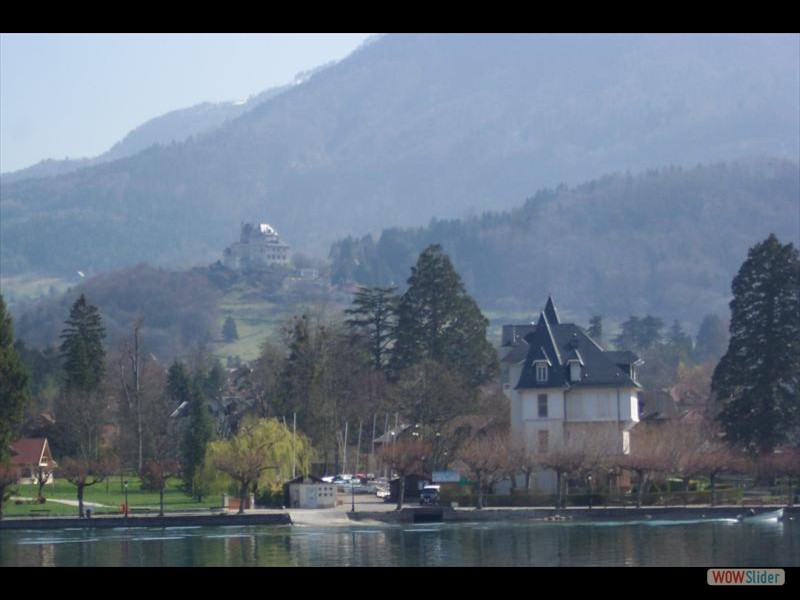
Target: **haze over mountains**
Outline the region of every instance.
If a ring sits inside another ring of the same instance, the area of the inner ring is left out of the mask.
[[[239,114],[234,111],[187,141],[149,148],[126,157],[54,177],[19,180],[4,175],[0,192],[0,267],[4,274],[33,272],[42,274],[97,273],[145,261],[172,266],[211,262],[238,235],[239,221],[270,221],[296,250],[326,256],[331,243],[344,236],[378,232],[384,227],[426,224],[432,217],[449,218],[518,206],[542,187],[580,183],[608,173],[763,156],[797,159],[800,154],[800,50],[797,36],[740,36],[386,35],[360,49],[350,57]]]

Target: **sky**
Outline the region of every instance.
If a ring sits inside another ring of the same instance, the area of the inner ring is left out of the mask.
[[[370,34],[4,34],[0,35],[0,172],[16,171],[47,158],[58,159],[92,157],[102,154],[134,128],[164,113],[203,102],[241,100],[269,88],[288,83],[298,73],[346,56]]]

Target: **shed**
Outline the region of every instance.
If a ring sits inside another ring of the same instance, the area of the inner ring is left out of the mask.
[[[324,508],[332,508],[336,506],[336,486],[331,483],[327,483],[312,475],[298,477],[288,482],[284,486],[284,496],[285,506],[292,508],[309,508],[313,509]]]

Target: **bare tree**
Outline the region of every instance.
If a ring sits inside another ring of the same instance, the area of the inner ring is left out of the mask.
[[[143,417],[141,379],[140,332],[144,321],[143,317],[138,317],[134,323],[132,338],[124,343],[118,364],[120,385],[128,413],[134,415],[136,427],[137,465],[137,473],[142,474],[144,462]]]
[[[0,462],[0,521],[3,516],[3,507],[13,493],[16,493],[18,478],[17,470],[14,468],[7,462]]]
[[[397,510],[402,509],[405,493],[406,476],[420,470],[423,466],[425,458],[431,456],[432,446],[429,441],[423,441],[417,438],[403,439],[384,445],[378,453],[379,457],[386,463],[388,463],[400,479],[400,492],[398,496]]]
[[[107,476],[115,471],[116,467],[115,461],[108,458],[97,460],[78,457],[74,458],[65,458],[61,466],[61,471],[65,479],[77,487],[78,510],[80,519],[85,516],[84,503],[84,496],[85,488],[104,481]]]
[[[496,434],[478,435],[462,446],[456,453],[457,459],[463,466],[466,474],[476,483],[477,491],[476,509],[482,509],[484,492],[490,490],[494,484],[508,477],[511,467],[511,461],[509,457],[509,443],[507,434]]]

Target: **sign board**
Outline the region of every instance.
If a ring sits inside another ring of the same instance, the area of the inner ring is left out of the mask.
[[[432,479],[434,483],[458,483],[460,480],[460,475],[458,471],[434,471],[432,474]]]

